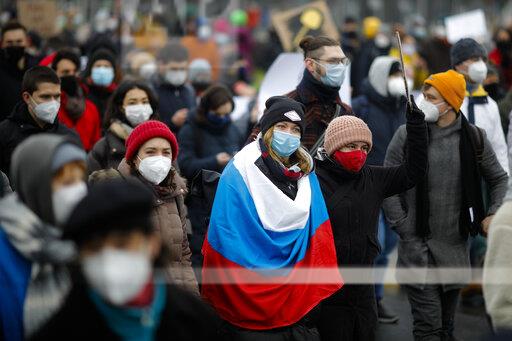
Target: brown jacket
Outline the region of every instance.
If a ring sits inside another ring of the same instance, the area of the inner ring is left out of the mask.
[[[187,236],[187,209],[184,203],[184,198],[187,193],[185,180],[177,173],[168,184],[167,186],[154,186],[149,183],[137,172],[133,172],[124,159],[117,168],[124,177],[133,176],[137,178],[146,185],[151,187],[155,195],[154,210],[152,214],[152,219],[154,226],[160,233],[163,243],[168,250],[167,260],[168,266],[166,270],[168,276],[173,283],[181,287],[199,295],[197,282],[191,264],[191,253]]]

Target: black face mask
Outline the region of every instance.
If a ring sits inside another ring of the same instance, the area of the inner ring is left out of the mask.
[[[508,53],[512,48],[512,42],[510,41],[497,41],[496,44],[497,47],[500,52],[505,53],[503,52]]]
[[[8,61],[13,64],[17,64],[22,57],[24,56],[25,52],[25,47],[19,46],[10,46],[3,48],[4,54],[7,60]]]
[[[501,87],[499,83],[491,83],[484,86],[485,91],[489,94],[490,97],[496,101],[497,101],[503,98],[504,96],[504,91]]]
[[[211,82],[198,81],[196,82],[192,82],[192,85],[196,91],[197,92],[201,92],[207,89],[211,84]]]
[[[356,39],[358,36],[356,31],[347,31],[343,33],[344,37],[348,39]]]
[[[79,88],[79,84],[77,78],[74,76],[63,76],[65,77],[61,77],[61,89],[69,96],[73,97],[77,95]]]

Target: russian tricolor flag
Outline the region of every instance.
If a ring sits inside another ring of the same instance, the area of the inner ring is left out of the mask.
[[[343,283],[337,268],[336,256],[330,222],[317,177],[313,172],[299,180],[297,197],[293,201],[281,191],[260,171],[255,162],[261,155],[257,141],[247,146],[226,166],[218,186],[211,216],[208,234],[203,246],[204,261],[202,294],[215,308],[222,318],[239,327],[255,330],[271,329],[290,325],[298,321],[321,301],[341,288]],[[324,283],[313,275],[313,269],[330,269],[330,278]]]

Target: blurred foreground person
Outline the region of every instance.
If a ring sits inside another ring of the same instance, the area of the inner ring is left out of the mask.
[[[491,318],[493,327],[498,334],[507,332],[512,335],[512,294],[511,287],[512,269],[509,262],[512,258],[512,179],[509,183],[508,191],[503,204],[497,212],[489,228],[487,249],[484,266],[483,279],[483,290],[487,311]]]
[[[87,193],[85,181],[85,152],[77,146],[64,137],[46,134],[39,134],[24,141],[16,150],[13,156],[11,172],[12,187],[17,191],[0,199],[0,339],[12,341],[22,340],[29,336],[47,321],[63,302],[70,287],[70,278],[64,264],[72,260],[75,254],[73,244],[60,239],[62,227],[74,207]]]
[[[32,340],[201,340],[215,340],[219,321],[212,309],[204,304],[197,296],[165,283],[165,277],[158,277],[155,266],[161,254],[161,236],[154,229],[150,219],[153,208],[153,196],[149,190],[139,183],[123,180],[107,180],[92,187],[90,194],[79,203],[65,228],[64,238],[73,240],[78,248],[80,266],[74,275],[72,290],[60,310]]]

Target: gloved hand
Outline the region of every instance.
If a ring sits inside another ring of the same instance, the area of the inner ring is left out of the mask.
[[[410,95],[410,106],[408,101],[407,103],[406,116],[407,121],[419,122],[423,122],[425,118],[425,116],[423,112],[419,109],[415,102],[413,95]]]

